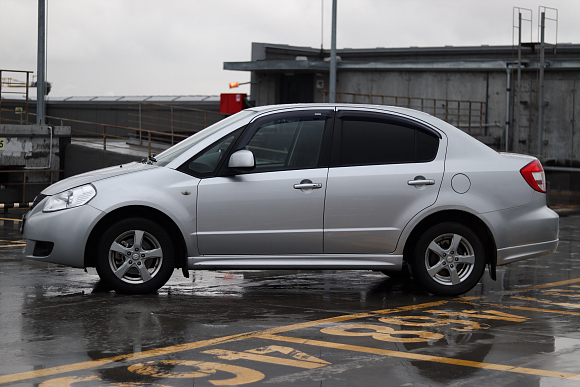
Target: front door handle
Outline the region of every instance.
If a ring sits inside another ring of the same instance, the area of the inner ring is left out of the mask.
[[[317,189],[322,188],[322,184],[320,183],[302,183],[298,184],[295,184],[293,185],[294,189]]]
[[[421,176],[417,176],[412,180],[408,181],[408,185],[415,186],[433,185],[435,184],[435,180],[431,179],[426,179],[425,177]]]

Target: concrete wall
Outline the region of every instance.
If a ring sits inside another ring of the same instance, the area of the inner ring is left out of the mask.
[[[337,92],[431,99],[438,99],[438,109],[444,109],[443,102],[447,99],[450,110],[454,108],[454,101],[476,101],[485,103],[481,128],[469,133],[492,147],[502,151],[506,149],[507,87],[507,71],[368,71],[344,70],[337,73]],[[508,150],[539,156],[542,161],[555,160],[560,164],[565,160],[580,160],[580,137],[577,119],[580,115],[580,72],[546,70],[544,90],[544,125],[541,154],[538,153],[538,74],[536,68],[522,72],[521,90],[518,94],[516,72],[511,73],[511,88],[509,117]],[[279,75],[275,73],[260,73],[256,99],[257,106],[279,103]],[[340,94],[336,99],[340,102],[348,102],[382,104],[381,100],[376,98],[372,100],[364,96],[354,97]],[[316,102],[328,101],[315,83],[314,97]],[[315,80],[321,79],[328,90],[328,75],[316,73]],[[384,104],[395,105],[395,99],[386,99]],[[397,104],[404,107],[406,103],[402,98]],[[450,124],[459,125],[451,117]]]
[[[128,163],[134,161],[140,161],[142,157],[128,155],[104,150],[96,149],[74,144],[68,144],[65,149],[66,161],[64,168],[64,178],[82,173],[106,167]]]
[[[29,201],[39,192],[50,183],[58,180],[62,174],[58,171],[62,168],[64,156],[63,152],[65,144],[70,143],[70,127],[52,127],[45,125],[0,125],[0,139],[2,139],[3,146],[0,151],[0,194],[0,202]]]

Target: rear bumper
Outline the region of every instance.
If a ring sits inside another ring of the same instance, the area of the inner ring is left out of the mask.
[[[553,253],[557,248],[559,240],[557,239],[552,241],[537,243],[518,246],[499,249],[497,251],[497,265],[499,266],[525,259],[537,257]]]
[[[547,255],[552,253],[557,249],[559,238],[559,216],[545,205],[545,194],[535,193],[531,202],[524,206],[518,207],[482,214],[482,218],[487,222],[494,237],[497,251],[497,266],[504,265],[524,259]]]

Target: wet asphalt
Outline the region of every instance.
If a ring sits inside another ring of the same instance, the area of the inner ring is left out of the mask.
[[[523,261],[499,268],[497,281],[492,281],[486,273],[478,286],[461,298],[434,297],[426,293],[410,280],[397,280],[373,271],[196,271],[187,279],[177,270],[168,284],[156,294],[135,296],[120,295],[108,290],[99,281],[96,272],[25,260],[22,255],[23,244],[18,229],[20,212],[11,211],[0,218],[0,386],[218,386],[223,385],[282,386],[580,386],[580,214],[560,218],[560,246],[553,255]]]

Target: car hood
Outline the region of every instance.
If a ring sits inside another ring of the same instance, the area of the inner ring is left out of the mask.
[[[159,167],[153,165],[136,162],[91,171],[70,177],[53,184],[42,191],[41,194],[46,195],[53,195],[69,189],[100,180],[109,178],[130,173],[132,173]]]

